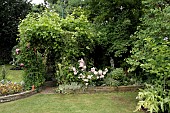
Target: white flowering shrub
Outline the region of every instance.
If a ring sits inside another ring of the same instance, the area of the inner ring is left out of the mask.
[[[71,71],[74,75],[74,76],[78,78],[78,81],[82,82],[83,84],[87,86],[88,85],[96,85],[98,81],[102,81],[105,77],[108,71],[108,70],[106,67],[105,70],[100,70],[100,69],[98,70],[94,67],[92,67],[88,72],[87,67],[84,60],[82,59],[78,61],[79,62],[79,66],[78,68],[74,67],[71,67]]]

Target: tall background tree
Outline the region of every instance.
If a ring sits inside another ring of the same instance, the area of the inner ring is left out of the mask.
[[[31,5],[29,1],[25,0],[1,0],[0,3],[0,20],[1,18],[0,25],[0,64],[8,63],[10,61],[11,57],[11,50],[17,43],[16,38],[17,40],[18,29],[18,25],[21,19],[23,19],[28,13],[31,8]]]
[[[49,4],[50,8],[51,8],[57,12],[61,17],[65,18],[67,15],[67,14],[71,14],[75,8],[79,7],[83,7],[83,6],[88,4],[84,4],[87,2],[83,0],[45,0],[45,3],[48,4]]]
[[[136,30],[137,26],[139,23],[139,17],[140,19],[142,13],[141,9],[142,5],[141,0],[121,0],[123,1],[117,0],[46,0],[46,3],[50,4],[50,7],[60,14],[60,16],[64,18],[75,9],[79,8],[80,13],[80,9],[85,11],[89,21],[95,26],[96,30],[96,31],[100,34],[95,37],[94,50],[91,54],[87,55],[87,59],[93,59],[90,61],[93,61],[95,66],[97,67],[101,67],[110,66],[110,58],[113,58],[115,66],[118,67],[126,67],[127,63],[123,60],[126,58],[130,55],[131,45],[131,44],[133,40],[130,39],[130,35],[134,33]],[[78,11],[77,14],[78,16]]]
[[[96,41],[95,50],[92,56],[95,59],[96,65],[101,66],[109,65],[110,57],[112,57],[114,61],[116,67],[125,67],[126,63],[124,62],[124,58],[126,58],[129,54],[129,52],[131,48],[131,44],[132,40],[130,39],[130,35],[134,33],[136,30],[137,26],[139,23],[139,17],[140,19],[142,13],[141,9],[142,5],[141,4],[141,0],[87,0],[86,3],[87,5],[84,7],[86,11],[90,21],[95,25],[96,29],[101,35],[98,37],[96,37]]]

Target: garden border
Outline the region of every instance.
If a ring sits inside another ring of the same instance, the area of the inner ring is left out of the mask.
[[[116,87],[110,86],[105,86],[93,87],[95,88],[91,87],[93,88],[89,88],[88,87],[87,92],[91,93],[89,92],[96,92],[94,93],[103,92],[123,92],[132,91],[136,91],[140,89],[138,88],[143,88],[142,84],[141,86],[116,86],[118,87],[114,86]]]
[[[73,90],[75,91],[71,90],[68,92],[73,93],[81,93],[79,94],[84,93],[96,93],[107,92],[105,93],[112,92],[121,92],[132,91],[136,91],[140,88],[143,88],[143,86],[119,86],[115,87],[111,86],[99,86],[97,87],[88,87],[87,89],[81,90]],[[27,91],[11,95],[1,96],[0,97],[0,103],[3,103],[13,101],[24,98],[31,96],[39,92],[36,90],[30,90],[28,91]]]
[[[104,93],[119,92],[123,92],[132,91],[136,91],[140,89],[141,87],[141,89],[145,87],[143,85],[139,85],[135,86],[131,85],[129,86],[116,86],[118,87],[114,86],[104,86],[90,87],[85,88],[81,89],[74,89],[76,90],[70,89],[66,89],[64,92],[69,94],[74,93],[80,94],[89,93]]]
[[[27,91],[15,94],[3,96],[0,96],[0,103],[3,103],[12,101],[24,98],[28,97],[37,93],[37,91],[35,90],[30,90],[28,91]]]

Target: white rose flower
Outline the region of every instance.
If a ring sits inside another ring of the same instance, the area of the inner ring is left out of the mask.
[[[102,70],[99,70],[98,73],[100,75],[102,75]]]
[[[106,71],[104,71],[103,74],[104,76],[106,73]]]
[[[97,75],[99,73],[96,71],[94,71],[94,74]]]
[[[72,69],[75,73],[76,69],[75,66],[74,68],[73,66]]]
[[[89,75],[88,74],[87,79],[91,79],[93,75]]]
[[[91,68],[91,72],[95,73],[93,72],[95,72],[95,68],[93,68],[95,67]]]
[[[101,75],[100,78],[104,78],[104,75]]]
[[[108,69],[106,67],[105,70],[106,74],[108,71]]]
[[[88,82],[88,79],[83,79],[84,82]]]

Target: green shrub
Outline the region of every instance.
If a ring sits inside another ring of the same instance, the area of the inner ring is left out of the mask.
[[[65,65],[67,66],[59,64],[58,66],[58,70],[56,74],[56,78],[59,82],[58,83],[64,84],[68,84],[72,82],[77,82],[82,84],[86,86],[88,86],[103,85],[99,82],[103,81],[106,76],[106,75],[108,71],[107,67],[104,71],[99,69],[98,72],[95,67],[91,68],[92,69],[88,71],[87,68],[87,66],[84,60],[82,59],[78,61],[79,63],[79,65],[75,66],[76,67],[69,65],[71,66]]]
[[[125,85],[126,79],[128,77],[126,77],[124,72],[122,68],[117,68],[115,69],[114,69],[109,73],[108,74],[104,81],[105,81],[105,84],[110,86],[114,86]]]
[[[59,86],[56,90],[57,93],[61,93],[64,94],[69,93],[73,93],[77,90],[81,89],[82,87],[82,85],[76,82],[71,82],[71,84],[65,84],[59,85]]]
[[[49,55],[53,56],[53,57],[52,61],[56,63],[54,66],[58,67],[58,63],[61,64],[63,63],[63,59],[67,59],[66,63],[74,62],[76,58],[81,57],[86,55],[84,54],[90,54],[93,48],[93,39],[94,34],[93,32],[94,30],[92,26],[88,21],[86,16],[81,13],[81,15],[77,17],[73,14],[69,15],[65,18],[60,18],[58,14],[55,12],[46,10],[40,14],[38,13],[31,13],[23,20],[21,22],[19,26],[19,37],[20,35],[19,43],[19,47],[20,51],[18,57],[20,57],[20,63],[21,61],[24,65],[24,69],[25,73],[24,80],[26,84],[26,87],[31,87],[33,84],[36,88],[43,84],[44,80],[44,77],[46,72],[44,70],[45,66],[43,66],[49,63],[44,64],[43,61],[48,61],[46,57]],[[59,83],[63,81],[61,76],[58,76],[61,81],[58,81]],[[64,75],[69,78],[73,76],[68,75],[68,76]],[[61,69],[64,70],[61,67],[60,72],[61,75]],[[54,74],[55,72],[51,73]]]
[[[121,82],[112,78],[108,77],[107,76],[104,80],[104,84],[106,84],[108,86],[120,86],[121,84]]]
[[[0,75],[0,80],[2,80],[6,79],[6,76],[7,72],[5,66],[6,65],[2,65],[1,76]]]
[[[117,69],[113,69],[109,74],[109,77],[113,78],[111,79],[119,80],[123,80],[124,76],[125,78],[125,72],[124,74],[123,68],[115,68]]]
[[[169,94],[170,67],[170,39],[169,41],[170,34],[169,29],[170,31],[170,22],[169,24],[170,18],[170,8],[169,4],[166,4],[162,2],[154,0],[150,0],[152,1],[145,1],[146,7],[144,16],[141,19],[142,23],[141,26],[138,26],[138,30],[131,38],[135,40],[134,45],[131,52],[131,56],[127,61],[132,67],[128,70],[131,71],[135,71],[139,73],[139,68],[145,74],[141,75],[141,78],[151,79],[149,84],[154,84],[154,85],[141,91],[138,96],[140,99],[138,107],[139,110],[142,106],[148,109],[149,112],[169,112],[170,110]],[[157,5],[159,5],[159,7],[155,7]],[[149,4],[152,2],[154,4]],[[152,5],[156,5],[153,7]]]
[[[136,108],[136,112],[137,110],[141,110],[143,108],[147,110],[148,112],[153,113],[168,113],[169,110],[170,112],[170,92],[166,90],[163,89],[162,86],[151,85],[147,85],[145,89],[142,90],[142,88],[138,94],[137,99],[139,100],[138,104]]]

